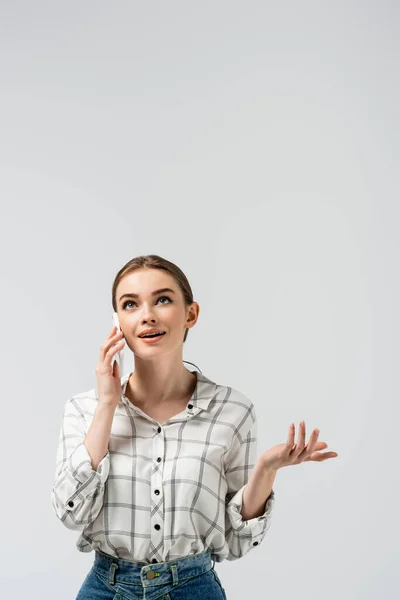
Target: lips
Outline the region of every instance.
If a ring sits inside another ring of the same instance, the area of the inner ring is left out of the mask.
[[[164,332],[163,334],[157,335],[156,335],[153,337],[141,337],[138,339],[140,339],[146,343],[156,343],[160,341],[166,335]]]
[[[146,334],[153,334],[161,333],[159,334],[165,333],[164,331],[157,328],[148,328],[150,329],[143,330],[139,336],[137,337],[140,337]]]
[[[151,339],[155,337],[159,337],[166,334],[164,333],[166,332],[159,332],[161,333],[146,334],[138,337],[141,337],[141,339]]]

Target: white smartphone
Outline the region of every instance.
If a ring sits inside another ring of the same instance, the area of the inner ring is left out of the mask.
[[[123,352],[125,345],[123,348],[114,355],[113,362],[117,360],[119,368],[119,374],[121,378],[123,375]],[[118,315],[116,312],[113,312],[113,320],[114,324],[117,328],[118,331],[122,331],[121,330],[119,322]]]

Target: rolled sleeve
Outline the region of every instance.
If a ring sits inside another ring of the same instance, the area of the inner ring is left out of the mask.
[[[270,516],[272,512],[275,500],[275,493],[273,489],[265,504],[263,514],[248,520],[243,520],[241,512],[243,501],[242,499],[245,485],[237,491],[237,492],[230,501],[227,506],[227,511],[232,528],[243,540],[247,539],[249,543],[241,550],[247,552],[251,546],[256,546],[262,541],[270,525]]]
[[[248,520],[242,518],[241,511],[243,504],[243,492],[257,459],[257,423],[254,405],[249,403],[247,419],[238,428],[230,449],[225,458],[225,474],[227,483],[226,510],[226,531],[225,535],[229,550],[226,560],[235,560],[243,556],[253,548],[259,545],[263,540],[271,524],[271,516],[275,501],[275,492],[273,488],[264,506],[263,514]]]
[[[96,518],[102,507],[103,502],[105,485],[109,474],[110,466],[109,451],[103,458],[95,471],[92,467],[91,458],[83,441],[86,435],[86,425],[83,415],[79,412],[78,407],[73,400],[69,400],[65,406],[63,420],[61,427],[57,455],[56,473],[51,495],[51,501],[53,509],[57,516],[68,529],[82,529]]]
[[[109,472],[109,453],[106,454],[100,462],[96,471],[93,470],[89,453],[84,443],[82,441],[72,452],[69,458],[69,470],[77,480],[81,482],[89,495],[98,484],[103,484],[106,482]]]

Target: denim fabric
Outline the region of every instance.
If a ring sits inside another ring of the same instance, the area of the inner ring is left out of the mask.
[[[205,600],[227,600],[226,593],[217,574],[214,569],[215,562],[209,550],[196,554],[161,563],[140,563],[121,560],[97,550],[95,554],[94,563],[77,595],[76,600]]]

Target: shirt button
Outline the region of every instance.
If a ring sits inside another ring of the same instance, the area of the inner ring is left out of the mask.
[[[158,524],[157,524],[153,527],[157,530],[161,529],[160,528],[160,525]]]
[[[188,404],[188,408],[191,409],[193,408],[193,405],[192,404]]]
[[[161,427],[158,427],[157,432],[160,433],[161,431]]]
[[[153,563],[157,563],[157,559],[153,558],[151,562]]]
[[[157,488],[154,493],[157,495],[161,494],[160,493],[160,492]]]
[[[68,504],[68,506],[73,507],[74,506],[74,502],[73,501],[69,501]]]
[[[259,545],[258,544],[258,543],[256,540],[253,544],[253,546]]]
[[[157,462],[161,462],[162,458],[160,457],[158,457],[157,460]]]

